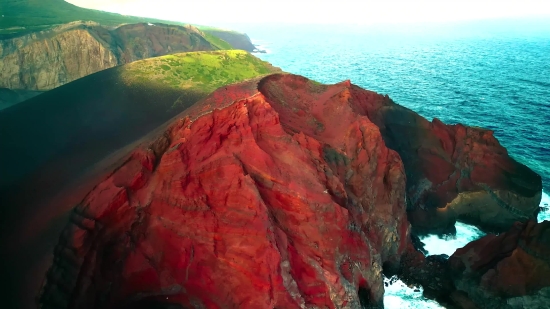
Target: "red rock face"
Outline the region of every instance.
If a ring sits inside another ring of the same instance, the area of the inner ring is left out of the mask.
[[[526,223],[517,223],[508,232],[497,235],[488,235],[457,250],[449,259],[455,283],[458,289],[466,291],[472,299],[480,304],[487,302],[506,302],[505,300],[512,297],[521,297],[535,293],[545,287],[550,287],[550,222],[546,221],[537,224],[534,220]],[[549,300],[547,294],[545,298],[538,295],[538,301],[545,300],[547,305]]]
[[[516,221],[535,219],[538,212],[542,189],[541,177],[524,165],[509,157],[505,148],[500,145],[490,130],[459,125],[446,125],[437,119],[430,122],[409,109],[396,104],[388,98],[377,97],[357,87],[352,87],[354,105],[379,127],[387,147],[398,152],[404,163],[407,179],[407,194],[410,223],[420,232],[441,232],[454,225],[454,220],[459,219],[487,230],[505,231]]]
[[[406,196],[413,225],[420,230],[437,231],[452,225],[457,218],[467,219],[484,227],[501,227],[534,216],[540,197],[541,181],[539,176],[509,157],[489,131],[461,126],[447,126],[436,120],[431,123],[409,110],[376,93],[364,90],[345,82],[329,86],[316,83],[299,76],[278,74],[221,88],[183,113],[178,118],[132,152],[128,158],[91,191],[75,209],[55,251],[54,263],[48,273],[40,299],[42,308],[168,308],[357,308],[361,306],[381,307],[383,294],[382,268],[389,274],[399,268],[401,256],[411,248],[406,210]],[[443,275],[447,268],[435,267]],[[444,289],[452,290],[452,285],[447,282]]]
[[[42,308],[134,308],[161,304],[186,307],[217,308],[298,308],[313,306],[331,308],[381,307],[383,294],[382,267],[395,268],[409,242],[404,197],[405,184],[404,169],[397,153],[385,147],[378,128],[365,116],[356,113],[350,105],[340,103],[349,95],[349,83],[318,87],[302,77],[277,76],[262,81],[258,91],[235,101],[225,91],[246,93],[251,84],[222,88],[168,127],[162,135],[134,151],[127,161],[93,189],[75,210],[56,250],[55,263],[49,271],[41,298]],[[303,87],[293,93],[297,96],[292,102],[276,94],[285,93],[296,86]]]
[[[426,257],[411,247],[402,255],[399,276],[406,282],[413,284],[421,284],[424,288],[424,296],[438,300],[442,304],[451,308],[547,308],[550,301],[550,221],[539,223],[529,221],[525,223],[518,222],[507,231],[498,235],[490,234],[459,249],[450,257],[433,255]]]
[[[456,218],[489,230],[505,231],[516,221],[523,221],[536,218],[542,190],[542,181],[540,176],[522,164],[509,157],[505,148],[500,145],[493,135],[492,131],[460,125],[446,125],[437,119],[430,122],[414,112],[395,103],[387,97],[349,84],[345,89],[329,98],[335,104],[330,107],[349,106],[359,115],[365,116],[377,126],[381,133],[387,147],[398,152],[404,164],[407,178],[407,192],[410,222],[420,232],[443,232],[453,227]],[[283,85],[275,91],[260,86],[259,90],[269,98],[274,98],[281,102],[290,102],[295,108],[307,111],[307,107],[320,99],[314,95],[317,89],[324,86],[305,87],[300,80],[278,75],[267,78],[263,81],[264,85],[279,83]],[[314,121],[312,117],[300,112],[292,119],[296,122]],[[338,125],[341,120],[334,118],[328,122],[333,126]],[[319,126],[319,130],[330,130],[331,126],[326,128]],[[319,111],[312,114],[317,118]]]

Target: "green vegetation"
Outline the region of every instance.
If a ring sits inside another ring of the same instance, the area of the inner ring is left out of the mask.
[[[86,21],[93,21],[101,24],[105,26],[115,26],[128,23],[141,23],[145,22],[154,23],[160,23],[183,26],[187,24],[180,22],[163,20],[151,18],[130,16],[83,8],[73,5],[62,0],[0,0],[0,16],[0,35],[7,35],[22,34],[35,31],[45,30],[53,26],[79,20]],[[206,38],[221,49],[231,49],[230,45],[224,41],[212,35],[206,35]],[[197,27],[202,30],[211,30],[217,29],[205,26]]]
[[[314,80],[309,80],[308,82],[309,90],[315,93],[321,93],[327,90],[327,85],[321,83]]]
[[[227,50],[223,51],[182,53],[137,61],[122,67],[122,79],[125,84],[141,83],[156,84],[175,89],[192,89],[206,93],[210,93],[221,86],[280,71],[280,70],[242,50]]]
[[[235,34],[245,34],[237,31],[219,28],[208,26],[202,25],[198,25],[194,24],[194,26],[198,28],[199,30],[207,32],[223,32]]]
[[[79,20],[88,21],[94,21],[107,26],[113,26],[127,23],[154,22],[181,25],[185,23],[155,19],[151,18],[129,16],[101,11],[81,8],[61,0],[0,0],[0,13],[5,16],[0,18],[0,28],[3,33],[14,33],[24,31],[40,30],[47,27]]]
[[[202,32],[204,33],[204,37],[213,45],[219,49],[222,50],[226,50],[233,49],[233,48],[230,44],[223,40],[207,32]]]

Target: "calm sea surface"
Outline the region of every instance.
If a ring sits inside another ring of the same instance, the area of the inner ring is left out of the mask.
[[[398,103],[412,109],[428,119],[436,117],[447,123],[459,123],[491,129],[502,144],[515,159],[529,166],[543,177],[544,193],[541,205],[544,209],[538,220],[550,219],[549,207],[550,197],[545,193],[550,192],[550,24],[513,27],[511,23],[493,24],[474,23],[468,25],[416,27],[395,29],[342,26],[242,26],[240,30],[247,32],[254,42],[268,53],[256,55],[289,72],[302,75],[324,83],[334,83],[349,79],[356,85],[388,95]],[[423,239],[430,254],[452,254],[454,250],[483,235],[477,228],[458,223],[456,236],[444,238],[429,236]],[[441,308],[437,303],[430,301],[398,282],[386,289],[385,308]]]

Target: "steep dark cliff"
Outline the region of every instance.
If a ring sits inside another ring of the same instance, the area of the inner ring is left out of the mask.
[[[227,42],[236,49],[240,49],[252,52],[256,50],[256,47],[252,43],[250,39],[247,34],[234,31],[228,31],[230,30],[224,31],[225,30],[208,29],[203,31],[210,34],[211,34]]]
[[[0,41],[0,88],[31,90],[49,90],[90,74],[119,65],[146,58],[181,52],[218,50],[225,48],[206,39],[203,33],[194,27],[144,23],[124,25],[116,28],[109,28],[93,22],[73,22],[48,30],[36,32]]]

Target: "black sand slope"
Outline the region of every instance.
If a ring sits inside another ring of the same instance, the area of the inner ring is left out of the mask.
[[[105,70],[82,78],[0,111],[0,249],[0,308],[35,308],[35,297],[38,293],[43,276],[52,258],[52,244],[56,243],[72,208],[90,190],[89,186],[100,180],[92,177],[102,177],[101,170],[108,170],[110,166],[101,166],[102,162],[107,162],[132,148],[143,137],[210,93],[210,88],[279,70],[243,51],[217,51],[212,52],[188,53],[152,58]],[[172,63],[171,69],[166,68],[167,62]]]

